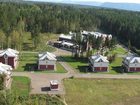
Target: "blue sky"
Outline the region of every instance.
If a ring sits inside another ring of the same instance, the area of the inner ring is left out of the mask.
[[[56,2],[75,2],[79,1],[77,2],[82,1],[82,2],[87,1],[85,2],[90,1],[104,2],[119,2],[132,3],[140,3],[140,0],[113,0],[115,1],[111,0],[31,0],[34,1],[43,1]]]

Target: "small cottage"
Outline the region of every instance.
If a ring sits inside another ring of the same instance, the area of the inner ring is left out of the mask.
[[[16,68],[18,62],[18,58],[19,52],[13,49],[9,48],[8,49],[0,51],[0,62],[1,62],[8,65],[12,66],[12,68]]]
[[[140,72],[140,57],[136,57],[132,55],[128,56],[123,59],[122,65],[125,71],[128,72]]]
[[[50,83],[50,90],[59,90],[59,84],[57,80],[51,80]]]
[[[91,71],[98,72],[107,72],[108,70],[109,61],[106,59],[108,58],[101,55],[94,55],[90,57],[89,58],[89,67],[93,70]]]
[[[11,75],[12,67],[8,65],[1,63],[0,64],[0,74],[6,75],[5,76],[4,83],[5,87],[8,87],[9,83],[10,85],[11,79]]]
[[[49,52],[46,52],[39,54],[38,67],[39,70],[55,70],[56,68],[56,62],[57,60],[55,55]]]

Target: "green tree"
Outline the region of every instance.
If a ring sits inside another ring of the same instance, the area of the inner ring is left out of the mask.
[[[14,30],[11,32],[10,39],[11,37],[11,44],[12,48],[17,49],[19,50],[20,46],[20,35],[18,31]]]
[[[5,34],[1,29],[0,32],[0,45],[1,49],[3,49],[6,43],[5,42],[6,38]]]
[[[0,90],[3,90],[5,86],[5,75],[4,74],[0,74]]]

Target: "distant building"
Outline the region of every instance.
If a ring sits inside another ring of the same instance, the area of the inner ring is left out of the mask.
[[[12,68],[16,68],[18,62],[18,58],[19,52],[10,48],[8,48],[8,49],[0,51],[0,62],[1,62],[8,65],[12,66]]]
[[[57,80],[51,80],[50,83],[50,90],[59,90],[59,84]]]
[[[55,55],[51,53],[47,52],[45,52],[40,54],[39,53],[38,67],[39,70],[55,70],[56,68],[56,62],[57,60]]]
[[[90,57],[89,58],[89,65],[92,70],[92,71],[97,72],[107,72],[108,70],[109,61],[106,59],[108,58],[101,55],[94,55]]]
[[[5,76],[4,83],[5,87],[9,87],[7,86],[10,85],[11,79],[11,75],[12,67],[8,65],[1,63],[0,64],[0,74],[6,75]]]
[[[107,37],[110,39],[112,39],[112,35],[111,34],[107,35],[109,34],[104,34],[99,32],[95,32],[91,31],[92,32],[88,31],[81,31],[81,34],[85,36],[92,35],[96,38],[101,37],[102,37],[104,41]]]
[[[61,34],[59,37],[59,41],[71,42],[72,40],[72,35],[67,35]]]
[[[128,56],[123,59],[122,66],[123,66],[125,71],[128,72],[140,72],[140,57],[136,57],[131,55],[132,56]]]

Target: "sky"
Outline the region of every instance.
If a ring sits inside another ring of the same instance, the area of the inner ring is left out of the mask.
[[[86,1],[90,2],[92,1],[101,2],[118,2],[123,3],[121,2],[130,3],[140,3],[140,0],[31,0],[34,1],[42,1],[55,2],[80,2],[78,1],[84,2],[88,2]]]

